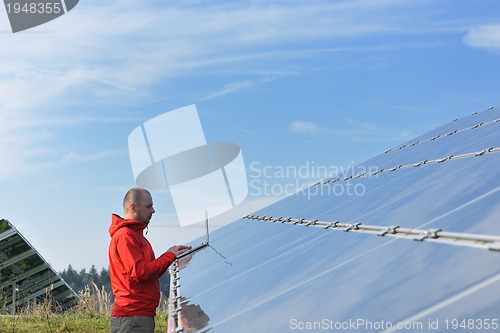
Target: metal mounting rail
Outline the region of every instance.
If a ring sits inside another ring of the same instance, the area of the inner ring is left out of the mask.
[[[312,186],[323,185],[340,181],[344,181],[352,179],[355,179],[377,175],[384,172],[390,172],[402,169],[417,167],[424,165],[435,164],[457,159],[469,157],[482,156],[486,154],[498,152],[500,151],[499,147],[494,148],[487,148],[480,151],[468,153],[457,155],[451,155],[444,157],[432,160],[426,160],[415,163],[404,165],[400,165],[395,167],[389,168],[383,168],[373,172],[364,172],[346,177],[341,178],[329,179],[317,182]]]
[[[175,332],[184,332],[181,322],[179,314],[181,310],[181,303],[180,286],[179,267],[178,262],[176,259],[171,265],[170,269],[171,279],[171,299],[170,301],[172,305],[170,314],[174,318],[175,328]]]
[[[414,146],[425,142],[434,141],[441,138],[450,136],[459,133],[466,131],[472,130],[481,127],[495,123],[500,122],[500,118],[498,118],[491,121],[479,123],[473,126],[457,130],[452,131],[447,133],[437,135],[433,137],[426,139],[414,142],[410,144],[406,144],[398,147],[397,148],[393,148],[385,151],[384,154],[386,154],[390,152],[400,150],[405,148]]]
[[[380,236],[388,236],[411,239],[417,241],[427,241],[444,243],[454,245],[472,247],[496,251],[500,251],[500,236],[483,235],[451,232],[446,232],[439,229],[432,229],[424,230],[420,229],[404,228],[397,226],[387,226],[365,225],[361,223],[357,223],[351,224],[338,221],[330,222],[315,220],[300,219],[268,216],[247,215],[243,217],[244,219],[271,222],[297,224],[308,226],[320,227],[324,229],[332,229],[347,232],[362,232]]]
[[[180,289],[180,279],[179,272],[182,267],[182,260],[176,259],[171,265],[169,269],[171,277],[170,285],[171,291],[170,297],[169,316],[173,317],[174,329],[170,332],[176,333],[180,333],[187,332],[182,325],[182,319],[181,321],[182,311],[182,305],[186,303],[186,298],[181,296]],[[203,333],[207,332],[213,328],[209,325],[196,330],[196,333]],[[187,330],[190,332],[192,330]],[[178,263],[181,262],[181,265]]]

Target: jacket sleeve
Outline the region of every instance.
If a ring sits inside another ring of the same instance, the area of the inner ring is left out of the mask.
[[[151,258],[148,258],[148,254],[144,254],[141,248],[140,241],[132,235],[124,233],[117,241],[116,248],[119,256],[124,266],[124,268],[129,279],[139,282],[149,280],[153,278],[159,278],[166,270],[171,263],[175,260],[176,256],[173,252],[166,252],[157,258],[152,260],[153,256],[152,249],[151,252]]]

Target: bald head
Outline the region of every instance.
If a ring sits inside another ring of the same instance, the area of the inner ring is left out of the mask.
[[[136,219],[148,224],[151,217],[154,212],[152,198],[150,192],[142,188],[137,187],[135,188],[131,188],[126,194],[123,201],[124,217],[126,219]]]
[[[144,200],[144,196],[147,192],[148,195],[149,193],[146,189],[135,187],[137,188],[131,188],[126,194],[123,201],[123,207],[125,214],[129,209],[130,211],[130,204],[132,203],[140,205],[143,201]]]

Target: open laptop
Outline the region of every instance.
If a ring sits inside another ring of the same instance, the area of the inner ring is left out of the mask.
[[[206,247],[209,246],[209,235],[208,218],[208,214],[206,210],[205,212],[205,229],[206,233],[205,237],[205,241],[203,242],[199,245],[195,247],[193,247],[189,250],[180,254],[175,258],[179,259],[188,256],[196,252],[197,252]]]

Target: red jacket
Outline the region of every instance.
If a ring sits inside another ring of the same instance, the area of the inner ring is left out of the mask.
[[[115,298],[112,316],[154,316],[160,299],[160,292],[159,279],[176,257],[173,252],[166,252],[156,259],[152,248],[148,240],[144,237],[143,232],[147,225],[140,221],[123,219],[114,213],[109,231],[111,238],[108,254],[109,258],[111,284]]]

